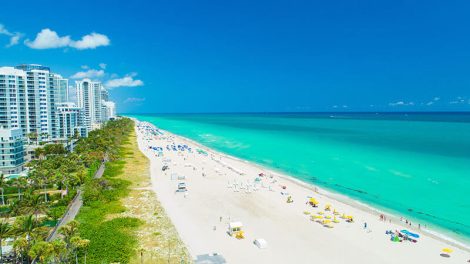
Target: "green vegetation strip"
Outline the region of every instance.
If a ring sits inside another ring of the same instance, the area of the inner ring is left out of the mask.
[[[84,205],[78,214],[77,219],[80,224],[79,229],[80,236],[90,240],[87,250],[87,263],[128,263],[130,259],[135,253],[137,243],[135,232],[142,223],[139,219],[131,217],[119,217],[118,215],[126,210],[120,200],[128,195],[130,182],[119,178],[122,175],[125,164],[124,157],[129,148],[128,139],[129,135],[133,128],[132,123],[128,123],[127,128],[121,136],[124,139],[120,141],[119,150],[114,150],[113,155],[113,160],[107,163],[103,177],[99,179],[91,179],[86,182],[83,187],[83,197]]]

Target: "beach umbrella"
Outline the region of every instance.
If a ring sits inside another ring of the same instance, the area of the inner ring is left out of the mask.
[[[446,253],[451,253],[454,251],[450,248],[443,248],[442,251]]]
[[[310,204],[313,205],[317,205],[318,204],[318,200],[317,202],[315,198],[310,198],[309,201]]]

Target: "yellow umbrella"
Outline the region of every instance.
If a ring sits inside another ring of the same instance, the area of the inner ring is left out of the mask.
[[[444,252],[447,253],[451,253],[454,251],[450,248],[445,248],[441,250]]]
[[[317,202],[315,198],[310,198],[309,203],[313,205],[317,205],[318,204],[318,200]]]

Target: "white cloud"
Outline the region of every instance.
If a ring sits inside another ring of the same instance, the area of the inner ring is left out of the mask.
[[[80,50],[87,49],[94,49],[100,46],[109,46],[110,42],[109,38],[105,35],[96,33],[92,33],[84,36],[78,41],[72,40],[70,36],[60,36],[54,31],[48,28],[46,28],[41,30],[33,41],[29,40],[30,39],[25,40],[25,45],[31,48],[36,49],[46,49],[57,48],[70,47],[75,48]]]
[[[42,30],[42,31],[38,33],[34,41],[30,41],[28,38],[25,42],[25,44],[29,47],[35,49],[41,49],[58,48],[65,47],[70,45],[71,40],[70,36],[68,36],[60,37],[56,32],[47,28]]]
[[[101,46],[106,46],[110,45],[110,41],[108,37],[105,35],[93,32],[93,33],[83,36],[81,40],[77,41],[73,41],[69,44],[71,48],[72,47],[80,50],[85,49],[94,49]]]
[[[131,98],[127,98],[125,101],[124,99],[124,103],[131,103],[142,102],[146,100],[146,98],[142,98],[130,97]]]
[[[433,100],[435,101],[439,101],[440,99],[440,97],[434,97]]]
[[[411,106],[415,105],[414,102],[396,101],[398,102],[393,102],[389,103],[389,106]]]
[[[102,63],[101,64],[100,62],[99,67],[104,70],[105,68],[106,70],[107,64],[103,63]]]
[[[135,74],[128,75],[122,78],[119,78],[108,80],[105,85],[106,86],[109,88],[126,87],[131,87],[142,86],[144,85],[143,81],[136,79],[134,79],[134,78],[136,74],[134,73]]]
[[[10,47],[18,44],[20,39],[23,37],[23,34],[19,32],[15,32],[13,33],[6,29],[4,25],[2,24],[0,24],[0,35],[5,35],[11,38],[8,45],[7,43],[6,47]]]
[[[459,96],[454,100],[449,102],[451,104],[465,104],[467,101],[465,97]],[[470,104],[470,99],[469,102]]]
[[[105,74],[104,70],[100,70],[90,69],[86,71],[81,71],[76,73],[69,78],[76,79],[78,79],[91,78],[89,79],[103,77]]]

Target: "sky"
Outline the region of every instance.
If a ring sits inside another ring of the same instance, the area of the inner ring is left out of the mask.
[[[70,83],[85,77],[101,81],[110,91],[110,98],[116,102],[118,113],[278,112],[345,111],[470,111],[470,1],[399,1],[312,1],[244,1],[180,1],[176,0],[154,1],[95,1],[82,0],[78,1],[22,1],[20,6],[16,1],[3,1],[0,10],[0,66],[12,66],[24,63],[42,64],[70,79]]]

